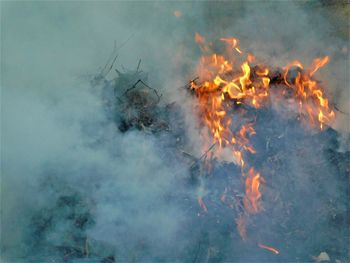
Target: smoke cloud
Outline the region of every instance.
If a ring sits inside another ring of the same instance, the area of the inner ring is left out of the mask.
[[[213,215],[205,223],[198,218],[197,188],[188,184],[191,174],[188,167],[174,157],[168,147],[169,138],[134,130],[122,133],[108,116],[100,93],[101,85],[91,85],[91,81],[100,73],[116,44],[118,56],[114,66],[119,69],[136,69],[140,58],[142,70],[148,73],[148,84],[158,90],[166,103],[176,102],[181,108],[184,118],[187,143],[184,150],[199,158],[203,152],[196,116],[193,111],[194,100],[182,87],[196,76],[195,68],[200,52],[193,39],[195,32],[199,32],[209,40],[232,36],[239,38],[242,47],[267,64],[283,67],[290,60],[298,59],[309,65],[314,57],[330,55],[332,61],[318,75],[331,99],[341,111],[350,112],[348,66],[349,50],[348,39],[336,31],[336,26],[321,5],[284,2],[155,2],[3,2],[1,10],[1,145],[1,260],[5,262],[98,262],[102,259],[131,262],[165,262],[206,262],[275,260],[285,262],[293,257],[288,253],[281,258],[250,252],[252,244],[237,244],[230,238],[236,230],[233,215],[218,211],[223,227],[220,232],[213,227],[219,219]],[[346,191],[335,175],[338,170],[328,167],[329,156],[310,157],[311,163],[326,162],[316,171],[326,175],[321,190],[311,193],[309,188],[317,178],[307,177],[311,172],[304,156],[317,156],[326,144],[344,152],[349,151],[349,115],[339,112],[333,128],[342,134],[335,143],[329,134],[323,140],[315,139],[312,134],[290,130],[283,134],[287,142],[268,146],[284,149],[286,156],[278,160],[289,169],[288,176],[298,183],[282,195],[295,194],[298,205],[293,212],[301,216],[305,194],[312,210],[306,215],[308,222],[298,221],[297,226],[305,225],[312,227],[313,221],[309,219],[318,215],[328,199],[343,200]],[[261,234],[251,234],[256,239],[267,237],[278,243],[281,237],[277,223],[280,218],[278,212],[286,208],[275,204],[276,208],[266,207],[275,217],[273,225],[267,226],[272,216],[258,217],[254,223],[267,227]],[[266,130],[271,127],[278,131],[289,121],[260,123],[260,135],[254,143],[264,151],[266,136],[273,136]],[[261,160],[261,171],[267,175],[276,176],[276,180],[266,186],[267,192],[287,183],[268,170],[271,159]],[[297,251],[298,255],[315,254],[314,247],[327,237],[315,235],[317,242],[311,241],[307,247],[310,251]],[[345,219],[339,219],[341,227],[334,234],[342,237],[338,247],[345,246],[342,234]],[[303,147],[292,147],[301,140],[309,145],[307,153],[299,154]],[[208,197],[216,191],[204,178],[200,187],[208,188]],[[298,246],[302,241],[293,239],[289,244],[282,245],[287,251],[292,246]],[[346,204],[340,203],[338,208],[342,217],[347,213]],[[111,81],[118,75],[112,69],[105,81]],[[321,227],[329,223],[325,220],[316,225],[315,231],[322,231]],[[239,171],[234,171],[233,176],[239,177]],[[222,184],[218,175],[215,183]],[[332,253],[343,256],[338,250]],[[279,118],[277,113],[273,113],[273,118]],[[271,237],[268,231],[277,233]],[[203,252],[205,245],[210,248]]]

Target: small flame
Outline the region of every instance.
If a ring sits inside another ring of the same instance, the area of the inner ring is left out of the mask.
[[[208,212],[208,210],[202,198],[203,197],[198,197],[198,202],[200,206],[204,212]]]
[[[175,10],[173,13],[174,16],[178,18],[182,16],[182,12],[178,10]]]
[[[243,200],[245,209],[250,213],[255,214],[253,213],[258,213],[260,210],[260,206],[259,202],[261,197],[261,194],[259,189],[260,185],[260,174],[255,172],[253,168],[251,168],[248,174],[245,182],[246,186],[246,190],[244,199]]]
[[[203,36],[196,32],[195,35],[195,42],[199,44],[204,44],[205,42],[205,38]]]
[[[255,56],[254,55],[249,53],[247,56],[247,59],[248,63],[251,63],[255,60]]]
[[[258,246],[261,248],[268,250],[277,255],[278,253],[279,255],[279,251],[276,249],[272,247],[271,247],[258,243]]]
[[[322,67],[328,63],[330,59],[329,56],[325,56],[324,58],[316,58],[313,62],[311,66],[310,72],[310,76],[314,75],[318,70],[318,69]]]
[[[240,215],[236,220],[237,228],[240,235],[242,239],[242,240],[246,240],[247,239],[246,226],[246,220],[244,216],[245,215],[240,214]]]
[[[238,40],[235,38],[220,38],[220,40],[226,43],[232,48],[236,48],[237,44],[238,44]]]

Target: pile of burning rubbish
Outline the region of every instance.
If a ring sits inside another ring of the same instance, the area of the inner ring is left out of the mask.
[[[1,124],[0,228],[0,263],[250,263],[272,262],[285,263],[350,263],[350,62],[350,1],[331,0],[295,1],[144,1],[1,1]]]
[[[147,76],[138,66],[136,71],[117,71],[117,77],[111,81],[99,75],[92,83],[99,93],[109,120],[115,123],[116,130],[124,134],[137,130],[159,141],[159,149],[163,154],[163,162],[176,162],[191,174],[183,183],[183,188],[174,193],[169,193],[169,201],[177,204],[186,211],[188,220],[178,235],[184,237],[191,235],[191,241],[173,251],[166,251],[157,256],[156,262],[299,262],[322,261],[345,262],[348,253],[347,242],[350,233],[342,231],[345,225],[349,224],[346,183],[350,169],[350,153],[337,151],[339,145],[337,132],[330,127],[338,111],[328,98],[326,88],[317,79],[317,75],[331,58],[327,56],[316,58],[308,68],[298,61],[293,61],[282,68],[263,64],[252,54],[246,53],[236,38],[222,38],[215,43],[206,41],[204,37],[197,33],[195,39],[203,54],[198,63],[197,75],[184,86],[188,95],[193,101],[193,113],[199,118],[198,128],[203,142],[200,156],[196,156],[186,147],[188,142],[184,115],[192,112],[183,112],[181,105],[165,99],[157,88],[148,85]],[[71,221],[71,246],[58,245],[52,250],[61,255],[64,262],[81,262],[73,260],[93,260],[90,262],[137,262],[154,259],[148,254],[147,245],[140,245],[137,256],[129,257],[122,253],[113,254],[113,249],[93,249],[106,246],[88,238],[85,232],[94,222],[90,209],[95,200],[82,200],[77,193],[60,197],[52,211],[64,211]],[[45,236],[46,227],[55,222],[55,216],[49,210],[33,218],[33,229],[38,237]],[[320,188],[319,180],[329,182],[327,189]],[[334,200],[334,191],[342,193]],[[329,225],[324,233],[324,224]]]

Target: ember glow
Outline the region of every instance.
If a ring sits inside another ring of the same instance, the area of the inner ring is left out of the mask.
[[[245,196],[243,200],[245,209],[250,213],[255,213],[259,212],[259,203],[261,196],[261,194],[259,190],[260,182],[260,175],[259,173],[255,173],[253,168],[250,168],[245,183],[246,183],[246,187]]]
[[[224,45],[223,52],[219,54],[214,52],[212,43],[207,43],[204,37],[196,32],[195,39],[203,54],[197,66],[198,81],[190,81],[190,87],[198,99],[199,105],[199,113],[202,118],[203,124],[210,132],[204,135],[208,144],[217,144],[212,157],[227,161],[227,149],[231,155],[231,160],[241,167],[241,173],[245,182],[245,194],[243,198],[244,214],[256,214],[262,210],[262,195],[260,187],[264,180],[261,174],[248,164],[246,156],[257,153],[252,144],[250,138],[256,134],[254,127],[254,118],[247,114],[249,109],[258,109],[269,106],[272,99],[282,102],[292,101],[294,110],[302,122],[314,128],[322,129],[333,121],[335,116],[334,111],[330,108],[328,99],[321,85],[313,78],[314,74],[331,59],[327,56],[315,59],[309,68],[305,68],[300,61],[293,61],[277,71],[281,78],[276,77],[276,70],[267,65],[254,64],[255,58],[253,54],[245,54],[239,46],[239,40],[235,38],[219,38]],[[243,213],[236,221],[238,230],[242,238],[246,239],[245,220]],[[277,250],[263,245],[258,245],[277,254]],[[203,203],[199,198],[199,203],[203,210]],[[272,91],[278,96],[271,96]]]
[[[182,12],[178,10],[175,10],[173,13],[174,16],[178,18],[182,16]]]
[[[261,248],[268,250],[277,255],[278,253],[279,255],[279,251],[276,249],[272,247],[271,247],[258,243],[258,246]]]
[[[208,212],[208,210],[202,198],[203,197],[198,197],[198,202],[200,206],[204,212]]]

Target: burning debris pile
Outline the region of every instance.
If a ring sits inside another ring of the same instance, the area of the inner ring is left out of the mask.
[[[347,17],[350,5],[333,3],[323,8],[325,1],[278,2],[270,1],[236,1],[210,2],[194,1],[164,3],[144,1],[133,5],[126,2],[112,2],[79,4],[11,3],[4,4],[3,43],[4,51],[2,132],[3,144],[1,190],[1,262],[67,262],[71,263],[164,262],[218,263],[229,262],[317,262],[348,263],[350,256],[349,249],[350,231],[349,212],[350,136],[343,122],[349,121],[348,70],[349,43]],[[114,40],[116,44],[113,53],[101,71],[96,70]],[[345,10],[341,20],[336,10]]]
[[[224,56],[213,52],[213,43],[206,43],[204,38],[198,32],[194,38],[205,54],[201,59],[198,68],[199,79],[203,81],[200,85],[191,80],[191,87],[199,101],[199,111],[203,118],[203,122],[210,131],[208,141],[218,145],[217,150],[212,151],[212,157],[221,160],[229,161],[226,154],[231,154],[232,161],[240,166],[242,175],[245,181],[245,195],[242,200],[245,212],[249,214],[255,214],[261,211],[261,199],[260,184],[265,181],[258,171],[247,163],[245,156],[258,153],[251,143],[250,138],[256,134],[254,127],[258,115],[250,114],[251,109],[257,110],[275,104],[286,104],[292,111],[296,111],[299,120],[313,127],[318,126],[321,130],[335,118],[334,110],[330,108],[328,100],[323,89],[312,76],[329,61],[329,56],[315,59],[310,68],[304,70],[304,66],[299,61],[295,61],[289,64],[283,69],[272,70],[268,66],[256,64],[252,69],[251,65],[255,59],[252,54],[245,55],[238,45],[238,40],[234,38],[220,38],[226,45]],[[247,239],[246,235],[244,215],[240,215],[237,221],[238,229],[242,238]],[[203,203],[200,198],[199,204],[203,207]],[[271,249],[275,254],[277,250]],[[231,153],[227,152],[228,148]]]
[[[338,152],[337,132],[328,126],[335,117],[335,110],[331,105],[322,86],[313,75],[328,62],[329,56],[315,60],[308,69],[296,60],[283,68],[274,68],[257,63],[252,54],[245,55],[234,38],[222,38],[224,56],[213,52],[214,46],[197,33],[196,40],[204,54],[198,65],[198,78],[190,82],[187,91],[195,106],[193,111],[201,118],[197,126],[204,143],[201,156],[196,156],[186,147],[189,141],[183,114],[191,114],[183,111],[177,103],[167,101],[158,90],[147,84],[147,75],[138,68],[134,71],[117,72],[117,77],[111,81],[99,76],[93,83],[94,89],[98,88],[108,120],[115,124],[115,132],[127,137],[136,131],[145,135],[147,140],[156,140],[162,163],[170,167],[180,167],[172,172],[176,178],[181,172],[190,176],[180,179],[180,184],[176,191],[162,195],[169,207],[180,207],[186,219],[177,234],[176,250],[170,249],[174,244],[160,252],[145,244],[149,238],[135,232],[136,248],[131,248],[119,241],[120,247],[115,248],[110,244],[89,236],[93,228],[99,230],[94,213],[96,209],[94,197],[83,195],[69,188],[63,193],[55,190],[56,201],[53,206],[40,211],[32,219],[31,228],[37,238],[36,245],[41,247],[41,240],[50,239],[52,244],[45,249],[67,262],[81,261],[114,262],[121,260],[166,260],[186,262],[250,262],[263,260],[276,262],[297,261],[310,261],[322,252],[327,251],[331,257],[342,260],[346,258],[347,249],[345,240],[349,237],[347,232],[341,231],[346,223],[347,197],[333,194],[338,191],[346,195],[345,183],[348,179],[350,154]],[[128,224],[119,218],[111,227],[121,235]],[[319,180],[328,181],[328,188],[320,188]],[[45,188],[60,184],[51,178]],[[62,214],[66,219],[65,227],[61,225]],[[66,229],[58,234],[51,234],[58,229]],[[143,209],[129,206],[127,209]],[[320,156],[315,159],[308,156]]]

